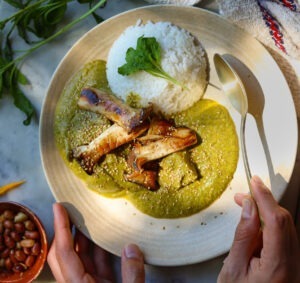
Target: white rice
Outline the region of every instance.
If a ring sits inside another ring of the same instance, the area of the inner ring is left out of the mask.
[[[127,96],[131,93],[138,94],[141,98],[140,102],[142,106],[147,106],[150,102],[154,105],[154,110],[168,115],[174,113],[187,109],[202,97],[207,86],[208,74],[207,76],[208,65],[205,51],[197,39],[187,31],[168,22],[159,22],[155,23],[149,22],[145,24],[139,24],[127,28],[123,33],[114,43],[109,52],[107,63],[107,76],[110,87],[114,94],[126,101]],[[136,48],[137,40],[140,36],[149,37],[155,37],[159,44],[162,50],[162,67],[164,71],[184,85],[185,89],[162,78],[155,77],[143,71],[127,76],[119,75],[118,68],[126,63],[125,57],[127,49],[131,47]]]

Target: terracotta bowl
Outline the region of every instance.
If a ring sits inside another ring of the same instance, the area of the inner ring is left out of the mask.
[[[47,257],[48,247],[47,239],[45,230],[39,218],[28,208],[18,203],[12,202],[0,202],[0,282],[7,283],[27,283],[32,281],[38,277],[44,266]],[[12,220],[4,222],[10,218]],[[9,249],[9,255],[7,255]]]

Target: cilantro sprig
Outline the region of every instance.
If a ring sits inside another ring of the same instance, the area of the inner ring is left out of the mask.
[[[21,73],[19,65],[26,57],[30,55],[36,50],[43,46],[67,31],[91,14],[99,24],[103,19],[96,14],[96,10],[105,6],[107,0],[96,1],[94,0],[76,0],[81,4],[89,3],[89,10],[76,19],[61,28],[58,27],[64,19],[69,2],[74,2],[75,0],[18,0],[3,0],[8,4],[16,8],[16,12],[7,18],[0,20],[0,99],[5,92],[13,96],[15,106],[25,113],[26,118],[23,122],[24,125],[29,125],[35,113],[34,107],[30,101],[25,95],[21,89],[21,85],[30,84],[25,75]],[[15,51],[12,44],[12,37],[15,31],[28,45],[28,49],[22,51],[18,51],[19,56],[15,57]]]
[[[118,74],[129,76],[127,75],[133,74],[140,71],[145,71],[154,76],[162,78],[182,87],[185,88],[185,86],[174,78],[172,77],[164,71],[161,65],[161,48],[155,37],[148,37],[140,36],[137,41],[136,49],[131,47],[127,50],[125,59],[126,63],[118,68]]]

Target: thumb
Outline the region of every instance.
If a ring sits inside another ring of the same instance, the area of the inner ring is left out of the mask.
[[[128,244],[124,249],[122,255],[122,282],[125,283],[144,283],[145,281],[145,277],[144,260],[143,255],[138,246],[133,244]]]
[[[238,273],[242,273],[247,272],[247,268],[257,246],[259,240],[260,230],[260,223],[257,209],[256,204],[253,199],[249,196],[245,196],[242,201],[242,213],[240,221],[236,229],[235,235],[232,247],[226,260],[224,265],[228,264],[235,267]]]

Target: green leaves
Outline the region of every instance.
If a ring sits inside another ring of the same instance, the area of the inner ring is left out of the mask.
[[[16,13],[11,16],[3,21],[0,22],[0,27],[5,25],[9,22],[13,24],[12,30],[13,29],[17,28],[19,36],[29,44],[33,42],[38,39],[48,38],[47,37],[54,33],[58,23],[60,23],[64,17],[65,13],[67,9],[67,4],[70,0],[42,0],[38,1],[28,0],[24,5],[22,1],[10,1],[6,0],[4,1],[19,9]]]
[[[152,38],[146,38],[142,36],[137,39],[137,45],[136,49],[133,48],[129,48],[126,53],[126,61],[127,63],[122,66],[118,68],[118,72],[123,75],[129,75],[136,72],[144,70],[145,71],[150,71],[157,68],[157,66],[160,66],[161,56],[161,49],[158,43],[155,38],[151,37]]]
[[[161,63],[161,48],[157,40],[153,37],[146,37],[142,36],[138,38],[137,43],[136,49],[132,48],[132,47],[127,50],[125,59],[126,63],[122,66],[118,68],[118,73],[122,75],[129,75],[135,73],[139,71],[145,71],[154,76],[162,78],[167,80],[184,88],[184,86],[179,82],[166,73],[162,68]]]
[[[26,114],[26,118],[23,122],[24,125],[29,125],[32,118],[35,112],[32,104],[26,97],[19,85],[24,85],[29,83],[25,75],[21,73],[19,69],[13,64],[11,66],[7,67],[9,63],[13,58],[13,52],[10,40],[6,37],[6,42],[3,52],[0,48],[0,98],[2,97],[4,92],[8,92],[13,96],[15,106]],[[0,41],[1,45],[3,43]]]
[[[12,0],[3,0],[8,3],[12,6],[16,8],[22,9],[23,7],[22,1]]]
[[[85,18],[92,14],[98,23],[103,19],[94,12],[99,8],[103,8],[107,0],[102,0],[98,1],[92,0],[78,0],[78,3],[88,3],[90,9],[75,20],[62,27],[57,31],[57,26],[63,22],[67,8],[67,4],[76,0],[3,0],[8,4],[16,8],[16,12],[7,18],[0,20],[0,99],[5,92],[13,97],[15,106],[25,113],[26,119],[23,121],[24,125],[29,125],[35,111],[32,104],[22,91],[20,85],[28,84],[29,82],[24,74],[23,75],[16,65],[33,52],[68,30]],[[18,52],[22,54],[15,58],[15,51],[11,43],[11,36],[15,30],[18,34],[30,47],[26,50]]]
[[[0,71],[0,99],[3,95],[3,91],[9,90],[10,93],[14,99],[14,105],[26,114],[26,118],[23,122],[24,125],[29,125],[33,116],[35,112],[34,108],[32,104],[22,91],[19,86],[19,84],[28,84],[28,81],[24,75],[14,66],[5,71],[4,73]]]
[[[100,2],[97,0],[77,0],[80,4],[89,3],[90,10],[92,8],[95,3]],[[94,12],[92,14],[97,24],[98,23],[99,23],[103,21],[103,18]],[[104,3],[98,8],[104,8],[107,2],[108,1],[104,1]]]
[[[16,84],[16,81],[21,82],[19,74],[20,76],[24,78],[23,74],[22,74],[17,70],[19,69],[14,69],[16,70],[11,72],[11,78],[12,78],[10,86],[11,95],[13,96],[14,100],[14,105],[26,114],[26,118],[23,122],[24,125],[29,125],[33,116],[35,113],[35,111],[31,102],[30,101],[24,94],[20,88],[18,84]]]

